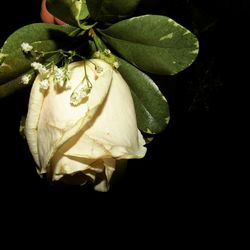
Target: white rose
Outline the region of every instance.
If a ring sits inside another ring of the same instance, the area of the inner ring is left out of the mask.
[[[55,181],[67,176],[72,176],[79,181],[79,176],[81,176],[79,184],[85,184],[89,179],[93,182],[97,191],[107,191],[112,174],[116,167],[116,161],[121,159],[142,158],[146,154],[145,142],[140,132],[137,127],[136,118],[133,101],[129,88],[121,75],[108,64],[101,60],[96,59],[94,60],[76,62],[69,65],[69,70],[70,78],[68,84],[72,88],[60,89],[53,83],[53,76],[49,78],[50,84],[47,90],[41,89],[39,85],[43,78],[38,74],[31,91],[25,129],[26,136],[30,150],[37,165],[39,174],[47,173],[48,177]],[[82,102],[77,105],[70,104],[70,98],[73,92],[86,77],[85,72],[92,86],[90,93]],[[100,68],[104,69],[100,72]]]

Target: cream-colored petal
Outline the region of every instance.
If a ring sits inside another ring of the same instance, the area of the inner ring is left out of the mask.
[[[35,80],[32,87],[29,100],[28,111],[25,127],[25,134],[29,147],[30,150],[35,161],[38,166],[40,166],[38,153],[37,134],[37,130],[40,114],[42,107],[44,96],[44,90],[40,90],[40,83],[41,79],[40,75],[38,75]]]
[[[95,186],[94,187],[95,190],[101,192],[106,192],[109,190],[110,184],[110,180],[115,170],[116,161],[112,158],[106,158],[108,159],[103,159],[104,171],[100,176],[99,174],[99,181],[98,183],[94,183]]]
[[[84,185],[88,180],[92,180],[94,184],[95,190],[104,192],[108,191],[111,177],[115,169],[116,160],[111,158],[98,159],[94,159],[84,158],[80,156],[69,156],[64,154],[72,146],[70,143],[66,142],[56,153],[52,159],[51,162],[50,172],[48,173],[52,180],[55,181],[62,179],[65,182],[66,179],[68,183],[70,179],[71,183]],[[86,178],[83,177],[86,176]]]
[[[109,69],[105,70],[96,80],[94,77],[93,68],[87,65],[85,66],[90,80],[93,85],[92,89],[88,98],[86,101],[76,106],[70,105],[70,97],[74,88],[81,82],[84,77],[84,64],[81,62],[70,64],[71,76],[71,80],[72,88],[68,90],[65,90],[58,94],[52,83],[50,87],[49,91],[44,101],[40,116],[38,127],[38,149],[40,161],[43,171],[46,171],[46,167],[58,148],[64,143],[81,130],[83,130],[93,118],[98,111],[105,99],[109,89],[112,76],[112,71]]]
[[[112,158],[106,158],[108,159],[103,159],[103,161],[105,168],[105,173],[107,180],[108,184],[109,183],[113,173],[115,169],[116,164],[116,160]]]
[[[140,158],[144,157],[147,148],[143,147],[145,143],[141,134],[137,128],[137,125],[134,105],[130,90],[128,86],[118,71],[114,71],[110,90],[101,112],[97,117],[92,125],[85,133],[89,137],[101,144],[108,150],[113,157],[120,158]],[[93,60],[99,67],[104,67],[105,62],[98,60]]]
[[[84,133],[78,133],[78,134],[69,139],[63,146],[62,149],[65,150],[63,154],[69,157],[81,157],[91,159],[96,159],[105,157],[109,157],[111,156],[109,151],[101,144],[97,141],[92,139],[89,137]]]
[[[53,157],[52,162],[52,168],[50,169],[51,173],[51,180],[56,181],[61,180],[68,183],[73,184],[83,185],[90,181],[94,182],[94,189],[98,191],[105,192],[109,190],[110,180],[113,173],[115,169],[115,159],[108,159],[98,160],[91,162],[90,160],[82,158],[70,158],[66,156],[56,153],[55,157]]]
[[[89,127],[84,133],[80,133],[72,138],[71,145],[65,153],[65,155],[72,156],[81,156],[87,158],[101,158],[114,157],[118,159],[141,158],[145,156],[146,148],[142,146],[146,143],[137,127],[136,117],[132,97],[128,86],[119,73],[114,71],[113,74],[113,78],[109,92],[101,111],[96,118],[90,122]],[[92,60],[93,63],[103,68],[108,67],[112,70],[111,66],[100,60]]]
[[[72,92],[85,77],[84,62],[80,62],[72,63],[69,67],[71,74],[70,82],[73,88],[67,90],[59,91],[55,88],[51,77],[49,91],[41,92],[38,81],[33,86],[27,123],[27,132],[29,139],[29,146],[33,149],[32,153],[37,163],[41,168],[40,173],[47,173],[51,176],[52,180],[58,180],[63,178],[69,176],[78,181],[79,174],[87,177],[80,179],[82,185],[89,179],[93,181],[97,191],[108,191],[111,177],[115,169],[116,159],[142,158],[146,153],[145,142],[140,132],[137,128],[134,106],[130,90],[120,74],[104,61],[95,59],[90,61],[85,62],[87,74],[90,81],[93,85],[90,94],[83,102],[76,106],[70,104],[70,97]],[[103,68],[103,73],[97,73],[95,69],[96,66]]]
[[[53,160],[55,160],[51,166],[52,166],[50,170],[52,172],[48,173],[51,175],[53,181],[54,180],[58,180],[65,175],[73,175],[77,173],[78,172],[83,172],[91,169],[90,164],[91,166],[91,162],[83,158],[70,158],[63,155],[60,155],[60,157],[57,157]]]

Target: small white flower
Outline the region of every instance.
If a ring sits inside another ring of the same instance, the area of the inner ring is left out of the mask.
[[[31,65],[31,67],[35,69],[35,70],[39,70],[41,67],[45,67],[40,63],[36,62],[32,62]]]
[[[58,68],[56,65],[54,68],[55,79],[58,80],[63,80],[65,76],[65,73],[63,69],[62,68]]]
[[[93,56],[95,58],[100,58],[101,54],[100,51],[96,51]]]
[[[73,92],[70,98],[70,103],[75,106],[77,105],[81,102],[82,98],[79,93],[75,92]]]
[[[64,83],[65,77],[65,73],[63,69],[62,68],[58,68],[56,65],[54,68],[54,83],[60,85],[62,87]]]
[[[55,84],[60,86],[61,87],[65,87],[63,88],[68,89],[72,86],[70,86],[70,81],[66,81],[69,79],[69,72],[66,67],[62,68],[58,68],[57,66],[54,66],[54,72],[53,70],[54,75],[54,79],[53,79]]]
[[[108,49],[105,49],[104,52],[106,55],[110,55],[111,53],[112,52]]]
[[[28,43],[24,42],[21,44],[21,48],[24,53],[26,53],[30,52],[33,48],[33,46],[32,46]]]
[[[96,66],[95,68],[97,73],[102,73],[103,72],[103,68],[99,66]]]
[[[26,85],[27,84],[28,84],[31,78],[31,75],[27,74],[26,74],[22,76],[21,79],[21,83]]]
[[[43,79],[40,83],[40,88],[46,90],[49,88],[49,80],[47,79]]]
[[[40,63],[36,62],[32,62],[31,64],[31,68],[32,67],[40,73],[38,74],[44,75],[42,76],[46,76],[49,72],[46,68],[45,66]]]
[[[117,69],[118,69],[120,65],[118,61],[116,61],[113,63],[113,67]]]
[[[73,91],[73,93],[71,95],[70,99],[70,103],[75,106],[79,104],[84,98],[88,96],[91,90],[91,87],[85,82],[81,84]]]

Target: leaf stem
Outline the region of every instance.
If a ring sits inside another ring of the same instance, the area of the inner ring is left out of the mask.
[[[96,46],[97,50],[102,51],[103,51],[107,48],[105,44],[103,42],[98,36],[94,30],[93,28],[89,30],[89,36],[92,37]]]

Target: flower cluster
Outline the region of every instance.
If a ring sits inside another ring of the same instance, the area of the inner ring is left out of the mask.
[[[48,70],[45,66],[40,63],[36,62],[32,62],[34,63],[31,63],[31,67],[35,70],[38,71],[38,72],[42,77],[43,78],[41,82],[40,83],[40,88],[42,89],[46,89],[44,90],[48,89],[49,85],[49,82],[50,70]]]
[[[78,105],[84,98],[88,96],[91,90],[92,86],[89,86],[85,80],[84,82],[79,84],[75,89],[72,94],[70,98],[70,103],[73,105]]]
[[[40,63],[35,61],[31,63],[31,67],[36,71],[37,71],[40,76],[41,80],[39,83],[40,89],[44,90],[48,90],[52,81],[53,84],[58,90],[69,89],[71,88],[72,84],[70,80],[70,73],[68,69],[68,64],[72,61],[72,57],[76,54],[72,51],[66,52],[59,51],[65,56],[65,64],[61,67],[59,67],[53,63],[46,66]],[[84,98],[88,96],[92,88],[92,84],[88,77],[85,71],[84,77],[82,80],[73,91],[70,97],[70,103],[75,106],[80,104]],[[26,43],[21,43],[21,47],[24,53],[30,52],[33,48],[30,44]],[[103,72],[103,68],[100,66],[92,62],[94,66],[95,72],[95,79],[97,79],[99,74]],[[31,74],[26,74],[22,76],[21,81],[24,84],[28,84],[31,79]],[[105,54],[111,54],[111,51],[106,51]],[[44,52],[40,52],[44,54]]]
[[[72,83],[70,80],[70,74],[68,66],[73,59],[73,57],[77,55],[74,51],[64,51],[60,50],[60,52],[65,58],[63,67],[59,67],[53,63],[49,64],[45,66],[39,62],[35,61],[31,63],[31,67],[36,71],[37,71],[41,78],[40,84],[40,89],[44,90],[48,90],[52,81],[53,84],[58,90],[69,89],[72,87]],[[84,78],[82,80],[73,91],[70,97],[70,103],[75,106],[80,104],[84,98],[86,98],[90,93],[92,88],[92,84],[88,77],[85,71]],[[99,57],[100,58],[104,57],[109,58],[108,63],[113,65],[112,66],[117,69],[119,67],[119,63],[113,59],[116,58],[112,54],[110,50],[106,49],[102,52],[97,51],[95,54],[95,58]],[[103,73],[103,68],[90,60],[90,63],[94,64],[95,73],[94,71],[95,79],[96,80],[99,74]],[[22,43],[21,47],[24,53],[28,53],[32,51],[33,47],[28,43]],[[21,81],[24,84],[28,84],[31,79],[31,74],[26,74],[22,76]],[[47,53],[43,52],[36,51],[36,52],[44,55]],[[84,69],[86,71],[85,66]]]
[[[33,46],[28,43],[24,42],[21,44],[21,48],[24,53],[28,53],[32,51],[33,50]]]
[[[21,83],[25,85],[29,83],[31,79],[31,75],[30,74],[26,74],[22,76],[21,79]]]

